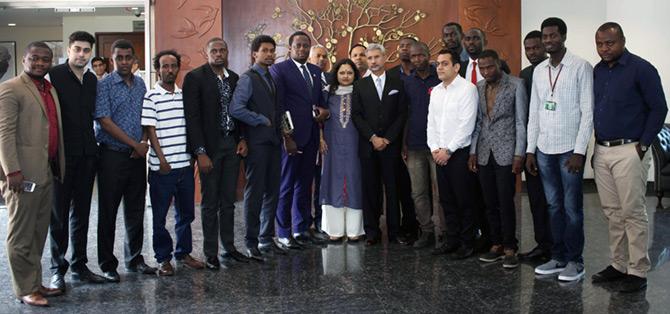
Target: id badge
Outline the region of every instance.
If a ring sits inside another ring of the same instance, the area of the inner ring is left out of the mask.
[[[554,111],[556,110],[557,103],[555,101],[547,100],[544,105],[545,109],[545,110]]]

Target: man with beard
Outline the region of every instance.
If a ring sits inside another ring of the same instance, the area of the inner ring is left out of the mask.
[[[455,51],[459,58],[459,62],[463,62],[468,60],[469,58],[468,52],[463,48],[462,43],[463,33],[462,26],[458,23],[453,22],[449,22],[444,25],[442,29],[442,39],[444,47],[447,49]]]
[[[459,74],[467,80],[476,85],[476,83],[484,79],[480,72],[477,62],[480,54],[486,47],[488,43],[487,41],[485,32],[478,28],[471,28],[464,34],[463,41],[463,45],[469,56],[468,61],[461,61],[461,65]],[[501,64],[501,70],[508,75],[510,71],[509,67],[504,60],[500,60]]]
[[[104,278],[90,271],[87,265],[87,247],[90,207],[93,188],[97,167],[98,148],[93,129],[93,113],[95,109],[97,78],[91,71],[85,70],[92,53],[93,45],[95,41],[93,35],[83,31],[76,31],[69,36],[68,61],[49,70],[49,79],[58,93],[63,123],[63,133],[66,161],[66,175],[62,183],[54,182],[54,205],[52,210],[50,227],[52,276],[51,286],[65,291],[66,286],[64,276],[70,266],[73,279],[91,283],[104,283]],[[65,257],[70,237],[72,244],[71,266]]]
[[[206,264],[191,257],[192,245],[191,223],[194,219],[194,192],[195,188],[191,155],[187,148],[186,125],[183,107],[182,92],[175,83],[180,67],[181,57],[175,50],[166,50],[158,53],[154,58],[154,70],[158,72],[159,80],[151,90],[145,95],[142,116],[142,124],[151,144],[151,150],[149,154],[149,175],[150,193],[153,216],[153,247],[159,267],[158,274],[162,276],[170,276],[175,273],[171,263],[173,248],[172,238],[165,227],[167,214],[173,199],[176,215],[175,230],[177,242],[174,256],[178,263],[193,269],[204,269]]]

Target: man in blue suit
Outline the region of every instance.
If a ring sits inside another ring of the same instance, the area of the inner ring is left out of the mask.
[[[277,88],[277,98],[282,108],[289,112],[294,126],[293,134],[284,136],[284,144],[282,152],[280,197],[277,212],[277,235],[279,244],[286,248],[299,249],[312,243],[321,244],[326,240],[319,234],[313,234],[308,231],[311,223],[310,188],[314,175],[314,167],[319,141],[319,134],[318,123],[326,119],[329,115],[328,109],[322,108],[326,105],[322,95],[321,70],[317,66],[307,63],[311,44],[311,40],[306,33],[299,31],[292,34],[289,38],[290,58],[271,67],[270,71]]]

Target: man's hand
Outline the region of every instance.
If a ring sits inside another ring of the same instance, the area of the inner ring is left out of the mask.
[[[637,153],[641,161],[643,159],[646,153],[647,152],[642,151],[640,145],[640,143],[637,143],[635,146]]]
[[[138,142],[140,143],[136,143],[133,147],[133,154],[131,154],[132,159],[133,158],[145,158],[149,148],[149,144],[145,142]]]
[[[328,146],[325,140],[326,139],[321,138],[320,141],[319,152],[324,155],[328,152]]]
[[[531,153],[527,153],[526,158],[526,168],[527,172],[533,176],[537,176],[538,172],[538,169],[535,157],[535,155]]]
[[[201,155],[197,155],[197,160],[198,166],[200,173],[207,174],[212,171],[213,167],[213,165],[211,159],[205,154],[199,154]]]
[[[236,153],[242,157],[246,157],[248,152],[248,148],[245,140],[243,139],[239,141],[237,145]]]
[[[514,158],[512,166],[512,173],[516,174],[517,175],[521,173],[523,165],[523,157],[519,156],[514,156]]]
[[[169,163],[165,160],[164,160],[160,162],[160,164],[159,173],[165,175],[165,174],[169,174],[172,169]]]
[[[444,166],[446,165],[451,156],[448,153],[446,149],[440,149],[438,150],[437,150],[434,158],[437,165]]]
[[[477,157],[475,154],[471,154],[470,156],[469,154],[468,165],[468,169],[472,172],[477,173],[478,170],[477,165]]]
[[[291,156],[299,152],[297,148],[297,145],[291,136],[288,136],[284,137],[284,143],[285,149],[288,155]]]
[[[22,173],[18,173],[11,176],[8,176],[7,179],[9,187],[10,190],[16,193],[22,193],[23,191],[23,182],[25,179]]]
[[[330,115],[330,113],[328,109],[322,108],[317,106],[313,106],[313,108],[314,110],[319,112],[319,114],[315,117],[313,118],[318,122],[322,122],[326,120]]]
[[[376,151],[381,151],[385,149],[389,142],[389,141],[381,137],[379,137],[375,135],[375,136],[372,137],[372,141],[373,147]]]
[[[564,165],[568,168],[568,172],[573,173],[578,173],[582,170],[584,162],[584,156],[580,154],[573,153]]]
[[[404,161],[407,161],[408,155],[408,148],[406,144],[402,146],[401,156]]]

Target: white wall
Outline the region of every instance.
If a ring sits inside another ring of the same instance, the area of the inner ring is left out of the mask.
[[[665,56],[670,49],[670,41],[664,31],[666,22],[665,16],[670,10],[670,1],[658,0],[638,0],[634,1],[620,0],[566,0],[560,1],[538,0],[521,0],[522,10],[521,14],[522,38],[529,32],[533,30],[539,30],[541,23],[545,18],[553,16],[563,19],[568,27],[566,46],[571,52],[589,61],[593,66],[600,60],[595,47],[595,33],[598,27],[605,22],[611,21],[619,23],[623,28],[626,38],[626,47],[632,52],[648,60],[658,69],[664,88],[666,99],[670,104],[670,60]],[[593,171],[589,164],[590,158],[589,154],[585,171],[585,177],[593,179]],[[524,55],[522,66],[529,65]],[[653,180],[653,168],[650,172],[650,180]],[[592,154],[593,142],[589,147]],[[670,122],[669,115],[665,121]]]
[[[62,35],[62,29],[59,27],[9,27],[5,26],[0,28],[0,41],[16,41],[16,57],[14,61],[16,64],[17,75],[23,72],[23,66],[21,61],[23,56],[23,52],[25,48],[30,42],[40,40],[60,40]]]
[[[62,37],[67,38],[72,33],[76,31],[83,30],[95,35],[96,32],[132,32],[133,30],[132,23],[136,20],[143,20],[143,18],[137,18],[131,15],[125,16],[67,16],[63,17]]]

